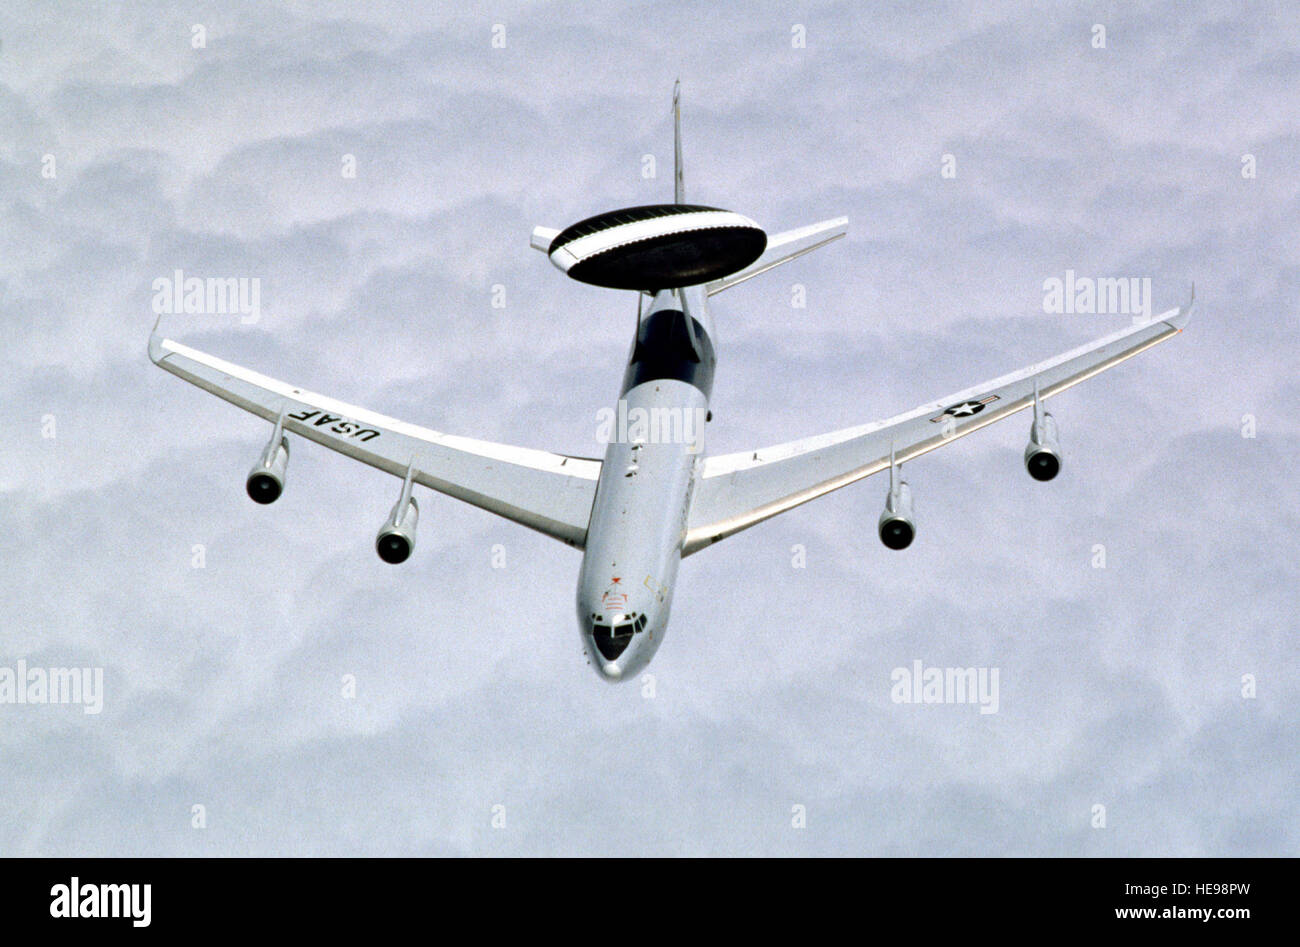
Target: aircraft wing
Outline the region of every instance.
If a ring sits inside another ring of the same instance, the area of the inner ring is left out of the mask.
[[[1033,405],[1036,389],[1041,400],[1065,390],[1179,333],[1190,317],[1191,301],[1186,306],[1168,311],[1056,357],[924,405],[896,417],[764,449],[706,458],[693,500],[683,554],[688,555],[766,519],[890,467],[891,450],[899,463],[915,458]]]
[[[401,421],[287,384],[163,337],[156,326],[149,345],[150,360],[171,373],[273,424],[283,417],[283,431],[305,437],[348,457],[404,479],[411,469],[413,481],[578,547],[583,547],[601,462],[450,435]]]

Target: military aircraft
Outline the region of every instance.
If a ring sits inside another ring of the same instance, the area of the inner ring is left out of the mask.
[[[1062,468],[1056,421],[1044,409],[1045,400],[1178,334],[1188,322],[1192,301],[1033,365],[888,418],[775,446],[724,455],[707,455],[702,446],[715,365],[709,297],[845,236],[848,219],[836,218],[769,236],[755,222],[733,211],[686,203],[681,150],[680,87],[674,86],[674,196],[671,204],[628,207],[599,214],[562,229],[537,227],[530,242],[575,281],[638,293],[637,319],[612,430],[603,459],[571,456],[452,435],[394,419],[260,374],[164,337],[156,324],[148,348],[153,363],[270,423],[272,435],[247,479],[247,492],[257,503],[272,503],[283,491],[292,433],[401,479],[400,495],[375,539],[377,552],[385,563],[403,563],[413,552],[418,515],[414,486],[428,487],[584,550],[577,588],[577,620],[589,659],[606,681],[626,680],[646,666],[664,639],[680,560],[751,526],[876,473],[889,471],[889,486],[877,531],[885,547],[902,551],[916,534],[911,491],[901,476],[901,465],[1023,410],[1033,413],[1023,463],[1034,480],[1050,481]]]

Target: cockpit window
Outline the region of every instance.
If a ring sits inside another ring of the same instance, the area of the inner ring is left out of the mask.
[[[597,649],[606,660],[614,660],[622,654],[630,643],[634,630],[634,624],[630,622],[624,622],[612,626],[601,622],[593,623],[592,632]]]
[[[614,660],[626,650],[634,634],[642,632],[648,623],[647,615],[632,613],[623,620],[615,623],[607,622],[597,614],[592,615],[592,634],[598,650],[606,660]]]

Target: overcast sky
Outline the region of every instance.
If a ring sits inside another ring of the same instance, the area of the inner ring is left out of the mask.
[[[0,12],[0,412],[7,434],[0,476],[0,667],[103,667],[103,708],[0,704],[0,853],[54,855],[574,854],[1295,855],[1299,843],[1296,436],[1300,230],[1300,15],[1291,3],[908,4],[764,3],[743,14],[704,4],[457,4],[455,14],[397,2],[9,3]],[[592,456],[599,412],[616,399],[636,305],[631,295],[570,282],[528,246],[528,230],[671,196],[670,88],[681,77],[688,200],[742,211],[773,232],[845,213],[849,238],[713,299],[719,358],[708,447],[726,453],[892,415],[1126,326],[1127,315],[1045,314],[1043,281],[1076,275],[1151,278],[1157,311],[1179,304],[1195,279],[1198,311],[1186,333],[1052,402],[1067,458],[1057,481],[1034,483],[1020,462],[1029,423],[1023,415],[908,465],[919,521],[916,543],[894,554],[874,535],[887,484],[874,477],[741,534],[683,563],[671,624],[647,679],[611,687],[586,666],[573,610],[580,552],[425,491],[418,549],[400,569],[375,557],[373,536],[398,493],[396,480],[297,439],[284,498],[263,509],[244,496],[244,478],[268,436],[267,425],[151,366],[146,356],[154,279],[183,273],[260,280],[260,318],[170,316],[169,335],[274,376],[443,431]],[[999,669],[999,710],[892,701],[891,671],[914,663]]]

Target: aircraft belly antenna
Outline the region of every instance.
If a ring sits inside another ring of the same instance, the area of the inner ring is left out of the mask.
[[[685,202],[684,182],[682,156],[680,114],[680,79],[674,83],[673,98],[675,153],[674,195],[674,203],[681,204]]]

